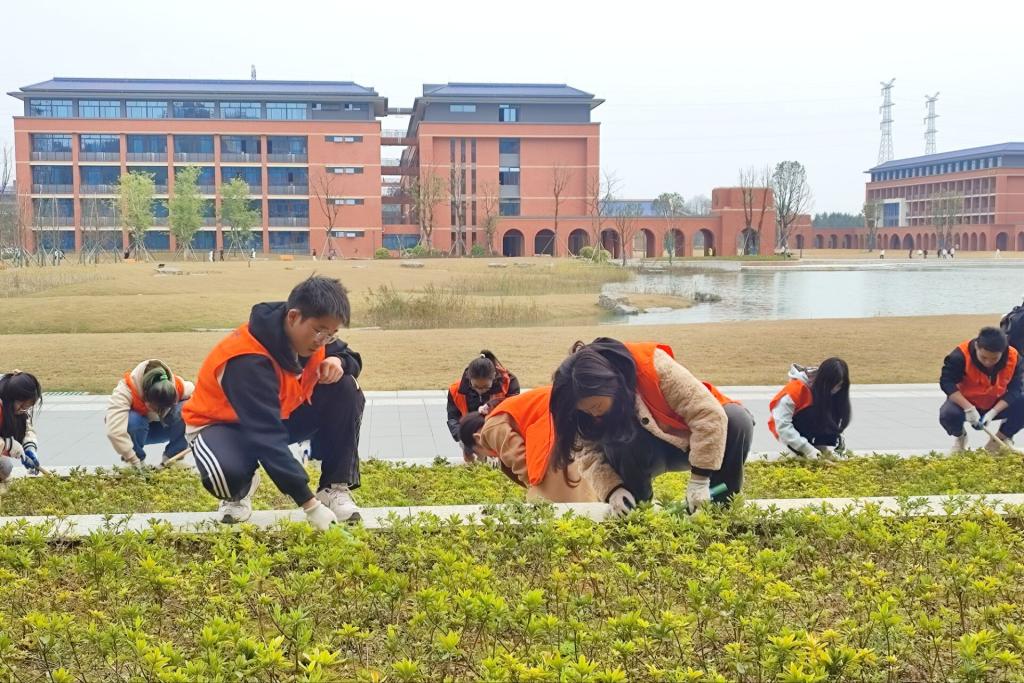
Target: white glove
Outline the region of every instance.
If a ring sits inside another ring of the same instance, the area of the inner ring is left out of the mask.
[[[317,501],[314,507],[304,510],[310,525],[319,530],[326,530],[333,524],[337,523],[337,518],[334,512],[318,501]]]
[[[980,429],[982,425],[979,411],[973,405],[963,411],[965,412],[965,421],[969,423],[974,429]]]
[[[8,437],[4,442],[4,454],[10,457],[20,460],[24,457],[24,450],[20,442],[12,437]]]
[[[482,415],[487,415],[490,411],[490,407],[488,403],[484,403],[478,408],[478,412]]]
[[[607,502],[610,506],[611,510],[615,515],[623,516],[636,507],[636,501],[632,493],[621,485],[610,494]]]
[[[696,479],[691,475],[686,491],[686,501],[690,514],[694,513],[697,509],[711,501],[710,482],[710,478]]]
[[[807,440],[802,447],[800,453],[803,457],[810,458],[815,458],[819,457],[820,453],[817,447],[816,447]]]
[[[144,469],[144,465],[143,461],[139,459],[137,455],[133,452],[126,456],[122,455],[121,458],[122,461],[136,469]]]
[[[992,425],[996,420],[1003,419],[999,415],[996,410],[991,410],[982,418],[982,424],[984,427],[988,427]]]

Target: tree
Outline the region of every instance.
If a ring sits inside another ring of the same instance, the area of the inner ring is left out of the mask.
[[[191,166],[175,172],[174,191],[168,202],[170,232],[175,236],[178,251],[184,260],[193,257],[191,242],[202,226],[204,202],[198,188],[199,167]]]
[[[118,222],[117,217],[117,201],[93,197],[82,199],[81,205],[82,231],[82,248],[80,252],[80,263],[99,263],[101,253],[109,248],[113,250],[116,259],[120,252],[117,245],[106,244],[102,235],[102,228],[116,226]]]
[[[572,170],[560,162],[556,162],[552,169],[552,193],[554,208],[552,256],[558,256],[559,232],[559,223],[560,207],[564,201],[564,197],[572,178]]]
[[[494,241],[500,221],[500,217],[498,192],[493,183],[484,183],[482,187],[481,203],[483,212],[482,219],[482,225],[484,232],[486,243],[486,247],[488,255],[494,255]]]
[[[594,260],[600,260],[602,248],[602,242],[601,237],[605,226],[612,217],[615,205],[614,200],[620,183],[615,173],[607,170],[600,174],[594,173],[588,177],[586,202],[587,213],[590,218],[594,250]]]
[[[451,166],[449,173],[448,186],[448,194],[454,220],[455,240],[453,246],[456,256],[464,256],[468,251],[465,238],[466,228],[466,164],[462,162]]]
[[[119,178],[116,191],[120,218],[124,227],[129,233],[131,255],[136,259],[149,258],[145,245],[145,235],[154,222],[153,208],[155,187],[153,175],[145,172],[129,172]]]
[[[871,201],[864,202],[862,216],[863,220],[863,224],[867,230],[867,244],[869,252],[874,250],[877,246],[877,234],[881,226],[883,215],[881,202]]]
[[[236,177],[227,183],[221,185],[221,219],[222,225],[231,226],[227,236],[230,250],[244,253],[252,242],[254,229],[261,221],[261,214],[259,210],[252,207],[249,196],[250,189],[247,183],[241,177]]]
[[[863,213],[855,214],[844,212],[827,212],[815,214],[812,221],[813,227],[851,228],[862,227],[865,221],[865,217]]]
[[[740,170],[739,177],[744,216],[745,228],[741,234],[739,247],[743,255],[759,254],[764,220],[767,210],[769,194],[767,190],[771,179],[771,172],[770,167],[766,166],[760,169],[752,167]],[[757,221],[755,230],[754,225],[755,216]]]
[[[937,245],[939,249],[950,249],[953,245],[952,235],[954,226],[961,224],[964,204],[964,200],[961,194],[951,191],[934,193],[929,199],[929,207],[933,225],[937,236]]]
[[[696,195],[686,202],[685,210],[687,214],[694,216],[706,216],[710,215],[711,209],[711,200],[705,195]]]
[[[777,164],[772,174],[770,187],[773,193],[776,211],[776,248],[788,248],[788,241],[798,216],[808,211],[813,197],[807,179],[806,170],[799,161],[784,161]]]
[[[321,250],[326,258],[331,256],[334,249],[333,237],[335,228],[338,223],[338,219],[342,206],[335,200],[342,192],[340,179],[338,175],[325,169],[324,173],[318,177],[313,186],[314,192],[318,206],[325,217],[327,224],[327,229],[324,246]]]
[[[622,202],[613,208],[613,224],[619,237],[622,254],[622,265],[626,267],[628,252],[633,248],[633,239],[637,231],[639,218],[642,214],[642,206],[636,202]]]
[[[19,223],[21,219],[18,215],[19,204],[16,189],[14,185],[14,158],[9,146],[5,146],[0,149],[0,262],[10,259],[15,260],[20,264],[21,258],[14,259],[15,253],[20,257]]]
[[[666,219],[665,245],[671,266],[675,254],[676,246],[675,228],[676,230],[679,218],[685,215],[685,203],[682,196],[675,192],[667,192],[659,195],[653,202],[653,209],[655,214]]]
[[[435,221],[435,208],[445,197],[446,190],[444,179],[431,170],[410,182],[409,189],[424,245],[428,251],[433,250],[432,237]]]

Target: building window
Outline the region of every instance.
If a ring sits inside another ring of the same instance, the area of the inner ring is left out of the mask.
[[[362,111],[362,105],[353,103],[344,103],[344,111]]]
[[[158,119],[167,118],[168,114],[168,107],[166,102],[154,101],[139,101],[127,100],[126,106],[127,117],[137,119]]]
[[[54,198],[52,199],[33,199],[33,213],[36,219],[47,218],[59,218],[72,219],[74,215],[74,199]]]
[[[79,103],[79,116],[83,118],[121,118],[121,110],[120,101],[114,100],[81,100]]]
[[[499,203],[499,215],[504,216],[520,216],[520,199],[502,199]]]
[[[222,181],[226,183],[236,178],[240,178],[247,183],[250,189],[254,194],[258,194],[262,192],[262,170],[258,167],[240,167],[224,166],[221,168],[222,174]]]
[[[168,171],[166,166],[130,166],[128,171],[138,173],[146,173],[152,176],[156,186],[161,187],[165,193],[168,182]]]
[[[333,204],[340,206],[348,206],[363,205],[365,200],[361,198],[333,198]]]
[[[71,100],[40,99],[40,100],[29,100],[29,116],[36,117],[65,118],[70,118],[72,115],[72,107]]]
[[[196,180],[196,184],[200,187],[201,191],[209,190],[206,194],[211,194],[215,183],[215,176],[214,167],[210,166],[201,166],[199,174]],[[175,176],[188,167],[180,166],[175,166]]]
[[[51,153],[70,153],[72,144],[71,135],[67,134],[31,134],[32,152]]]
[[[309,218],[309,204],[308,200],[272,199],[268,201],[268,215],[272,218]]]
[[[347,167],[329,167],[328,170],[330,173],[339,174],[361,174],[364,172],[362,167],[353,167],[349,166]]]
[[[498,114],[498,118],[499,122],[519,122],[519,107],[514,105],[499,105]]]
[[[520,167],[500,167],[499,172],[499,185],[506,186],[516,186],[520,185]]]
[[[268,102],[266,106],[267,110],[267,118],[273,120],[302,120],[307,119],[307,103],[288,102],[282,103]]]
[[[267,139],[267,146],[268,154],[273,155],[303,155],[307,154],[307,138],[302,136],[269,136]]]
[[[517,138],[501,138],[499,141],[499,154],[520,154],[520,140]]]
[[[126,140],[127,144],[127,152],[131,154],[165,154],[167,139],[165,135],[128,135]]]
[[[326,141],[336,143],[355,143],[362,142],[364,136],[326,136]]]
[[[476,113],[476,104],[452,104],[448,106],[451,113]]]
[[[178,154],[200,154],[213,155],[213,136],[191,135],[174,135],[174,151]]]
[[[215,106],[213,101],[175,101],[173,104],[173,114],[175,118],[193,118],[208,119],[214,117]]]
[[[269,232],[269,247],[271,252],[276,253],[308,254],[310,249],[310,236],[308,231],[303,230],[301,231],[273,231]]]
[[[259,102],[220,102],[221,118],[226,119],[261,119],[261,106]]]
[[[61,185],[66,186],[69,193],[73,183],[72,174],[72,166],[68,165],[60,166],[32,165],[32,185],[54,186]]]
[[[120,168],[116,166],[79,166],[81,184],[84,186],[111,186],[116,185],[120,177]]]
[[[306,168],[298,167],[270,167],[268,170],[268,182],[271,188],[278,187],[285,187],[298,186],[304,188],[308,186],[308,172]]]
[[[226,136],[221,136],[221,150],[222,154],[246,155],[258,155],[261,153],[260,138],[255,136]]]
[[[118,135],[97,135],[89,134],[80,136],[80,151],[90,153],[119,153],[120,149],[120,139]]]

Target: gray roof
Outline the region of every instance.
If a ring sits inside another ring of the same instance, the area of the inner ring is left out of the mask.
[[[528,99],[541,98],[576,99],[593,100],[594,95],[564,84],[489,83],[449,83],[445,84],[423,84],[423,96],[429,98],[465,98],[469,97],[496,98],[524,98]]]
[[[68,95],[106,93],[113,95],[150,94],[261,96],[296,96],[377,98],[378,94],[375,90],[349,81],[301,81],[202,79],[140,79],[118,78],[74,78],[56,77],[49,80],[23,87],[9,94],[20,99],[30,95]]]
[[[1009,142],[1004,143],[921,156],[889,161],[871,168],[868,172],[896,169],[935,163],[1000,155],[1019,155],[1024,154],[1024,142]]]

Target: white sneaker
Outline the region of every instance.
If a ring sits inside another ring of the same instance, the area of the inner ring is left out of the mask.
[[[952,450],[952,454],[957,454],[965,452],[967,450],[968,442],[968,436],[965,429],[964,432],[959,436],[955,438],[954,444]]]
[[[361,517],[357,506],[352,498],[350,490],[346,484],[333,484],[329,488],[320,490],[316,494],[316,498],[330,509],[336,516],[339,522],[350,521],[358,521]]]
[[[218,514],[222,523],[227,524],[233,524],[245,522],[251,517],[252,511],[252,498],[260,483],[260,475],[258,469],[253,475],[248,493],[239,501],[222,501],[218,510]]]

